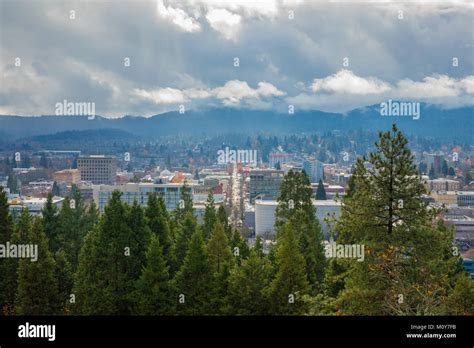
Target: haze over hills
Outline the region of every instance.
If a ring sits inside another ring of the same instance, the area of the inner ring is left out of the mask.
[[[183,114],[177,112],[168,112],[148,118],[128,116],[114,119],[97,116],[92,121],[84,116],[42,116],[36,117],[14,116],[0,116],[0,137],[5,141],[71,131],[114,129],[126,132],[133,136],[149,139],[170,135],[198,135],[236,133],[269,133],[276,134],[312,132],[324,132],[336,129],[344,131],[354,129],[377,131],[387,129],[394,121],[408,135],[415,135],[440,138],[450,140],[472,142],[474,132],[474,107],[465,107],[453,109],[444,109],[433,105],[421,104],[420,118],[416,120],[409,116],[381,116],[379,104],[353,110],[347,114],[329,113],[315,110],[307,111],[296,110],[293,115],[277,113],[273,111],[230,108],[218,108],[203,110],[190,110]]]

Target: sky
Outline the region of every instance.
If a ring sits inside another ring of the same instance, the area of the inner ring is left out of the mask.
[[[290,105],[297,111],[311,109],[340,112],[383,102],[389,99],[426,102],[449,108],[474,104],[474,3],[459,1],[430,2],[424,1],[395,2],[292,0],[117,0],[113,1],[25,0],[0,0],[0,115],[34,115],[55,114],[57,102],[94,103],[96,114],[111,117],[127,115],[148,116],[179,109],[181,105],[186,109],[221,107],[274,110],[287,113]]]

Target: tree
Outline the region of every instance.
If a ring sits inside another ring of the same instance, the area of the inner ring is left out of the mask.
[[[327,200],[325,189],[323,183],[321,179],[320,178],[318,185],[316,195],[316,200]]]
[[[151,240],[146,255],[146,265],[143,269],[141,274],[135,285],[135,291],[132,293],[133,313],[137,315],[165,315],[172,314],[173,305],[172,296],[170,285],[169,273],[169,269],[160,244],[159,238],[152,233]]]
[[[304,258],[300,251],[297,238],[291,223],[287,223],[282,228],[277,238],[276,263],[276,273],[275,277],[271,283],[268,291],[271,298],[271,313],[277,315],[302,315],[306,310],[306,306],[302,299],[304,294],[308,294],[310,288],[306,277],[305,264]]]
[[[464,180],[466,185],[470,184],[471,181],[473,181],[473,178],[471,173],[470,170],[466,170],[464,176]]]
[[[227,214],[225,210],[225,208],[223,204],[220,204],[217,213],[217,218],[222,225],[224,226],[224,230],[228,238],[230,239],[232,235],[232,229],[229,223]]]
[[[441,168],[441,172],[445,178],[448,174],[448,167],[447,162],[444,158],[442,161]]]
[[[286,223],[291,222],[295,235],[298,240],[298,244],[305,261],[305,267],[312,292],[315,293],[319,291],[324,275],[326,264],[322,242],[323,238],[320,224],[315,215],[315,209],[311,199],[312,191],[309,179],[304,172],[298,172],[290,171],[284,178],[281,188],[276,214],[276,221],[277,235],[281,232],[282,228]]]
[[[8,176],[7,182],[7,186],[9,189],[11,194],[12,193],[19,193],[18,182],[17,178],[16,177],[13,172],[10,172]]]
[[[148,225],[150,229],[159,239],[160,244],[163,249],[163,253],[166,258],[169,258],[172,251],[173,242],[167,216],[166,209],[163,201],[163,205],[159,202],[164,200],[161,196],[159,198],[154,192],[148,196],[148,202],[146,210],[146,216],[148,219]]]
[[[203,239],[202,232],[198,229],[193,234],[189,242],[189,248],[181,268],[174,279],[176,290],[177,313],[187,315],[207,315],[211,314],[210,309],[210,301],[212,278],[208,255]]]
[[[59,250],[61,241],[60,240],[58,232],[59,232],[58,223],[59,223],[58,216],[58,210],[56,206],[52,200],[52,194],[49,192],[46,203],[42,210],[42,216],[43,228],[46,235],[49,241],[49,250],[54,253],[55,253]]]
[[[17,259],[8,258],[0,260],[0,313],[6,314],[10,314],[13,312],[14,302],[14,298],[16,290],[16,279]],[[0,185],[0,244],[6,245],[6,242],[12,241],[13,237],[14,229],[12,217],[9,210],[9,206],[6,192]]]
[[[60,190],[59,186],[55,180],[53,183],[53,184],[52,188],[51,193],[53,196],[60,196],[61,193]]]
[[[181,188],[180,200],[174,212],[174,218],[175,222],[179,224],[183,222],[187,213],[190,212],[194,214],[192,194],[191,188],[187,185],[186,180]]]
[[[239,265],[243,259],[245,259],[249,256],[250,252],[250,249],[247,243],[241,235],[239,231],[238,230],[234,230],[230,244],[231,244],[232,253],[236,256],[236,260]]]
[[[224,314],[231,310],[226,307],[226,300],[228,289],[228,279],[230,271],[234,264],[234,257],[231,251],[228,239],[221,224],[217,222],[211,235],[207,246],[207,250],[209,259],[209,268],[213,278],[211,303],[212,307],[212,312],[216,314]]]
[[[73,275],[72,270],[65,253],[63,250],[60,250],[54,254],[55,266],[54,273],[57,280],[58,288],[58,301],[60,305],[60,313],[68,314],[68,304],[71,297],[73,285]]]
[[[248,259],[242,261],[241,266],[233,268],[229,276],[228,297],[229,306],[234,310],[232,314],[239,315],[266,315],[269,311],[269,303],[265,290],[270,284],[272,272],[272,267],[270,262],[265,258],[258,255],[256,251],[252,250]]]
[[[144,266],[141,255],[146,248],[145,244],[147,229],[143,219],[143,213],[137,210],[138,204],[130,208],[121,201],[121,192],[114,191],[111,198],[106,206],[99,225],[92,230],[86,237],[80,254],[75,286],[76,302],[75,311],[81,314],[122,315],[130,314],[130,294],[134,288],[134,284],[140,270]],[[132,230],[129,224],[138,224],[138,229]]]
[[[281,170],[281,167],[280,162],[277,162],[275,165],[275,169],[277,170]]]
[[[352,195],[343,197],[342,214],[335,228],[339,233],[337,241],[340,244],[354,244],[364,247],[364,262],[351,261],[344,288],[339,294],[338,309],[341,314],[358,315],[424,315],[441,313],[447,295],[454,284],[459,272],[455,266],[459,261],[459,257],[452,254],[453,231],[445,227],[442,221],[435,223],[435,217],[439,211],[428,208],[422,197],[426,191],[410,151],[407,146],[408,142],[394,124],[391,131],[380,133],[374,152],[370,153],[368,158],[358,158],[354,171],[355,189]]]
[[[208,240],[212,232],[217,221],[217,217],[215,207],[214,200],[214,196],[211,188],[209,191],[205,207],[203,228],[204,236],[205,240]]]
[[[453,177],[456,176],[455,172],[453,167],[450,166],[448,170],[448,175]]]
[[[61,298],[59,297],[57,280],[54,273],[56,265],[52,255],[48,249],[48,242],[46,236],[43,231],[42,221],[36,218],[31,229],[28,237],[29,243],[37,247],[37,260],[25,258],[20,259],[18,270],[18,284],[15,305],[15,313],[18,315],[51,315],[59,313],[61,306]]]
[[[176,239],[174,246],[173,255],[173,259],[169,261],[172,262],[172,268],[171,273],[174,274],[179,270],[184,260],[188,250],[188,245],[192,235],[198,230],[197,222],[195,216],[189,211],[185,216],[184,224],[177,226]]]

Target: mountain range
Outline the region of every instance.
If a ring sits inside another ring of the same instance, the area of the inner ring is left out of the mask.
[[[448,109],[428,104],[421,104],[419,120],[409,116],[380,116],[380,105],[373,105],[343,113],[329,113],[316,110],[304,111],[296,110],[294,114],[284,114],[266,110],[253,110],[233,108],[216,108],[186,111],[183,115],[177,112],[169,112],[149,117],[126,116],[121,118],[108,118],[97,116],[91,120],[84,116],[18,116],[0,115],[0,138],[8,142],[23,138],[52,135],[57,133],[75,131],[111,129],[120,130],[125,134],[146,139],[155,139],[162,136],[185,135],[192,135],[196,136],[232,133],[257,134],[279,134],[325,132],[335,130],[344,131],[362,129],[368,131],[378,131],[387,129],[395,122],[407,135],[433,137],[452,141],[472,143],[474,136],[474,106]]]

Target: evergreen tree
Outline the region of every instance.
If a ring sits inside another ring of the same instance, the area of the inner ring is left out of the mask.
[[[174,212],[174,219],[177,224],[182,224],[188,212],[194,213],[193,205],[192,194],[191,188],[187,185],[186,180],[181,189],[180,200]]]
[[[54,181],[53,184],[52,188],[51,193],[53,196],[60,196],[61,194],[60,189],[56,181]]]
[[[234,257],[231,251],[228,239],[221,224],[217,223],[215,226],[208,243],[207,248],[209,260],[209,267],[213,278],[211,302],[212,308],[212,312],[216,314],[224,314],[231,310],[230,308],[226,308],[226,302],[228,290],[228,278],[232,267],[234,263]]]
[[[214,196],[212,190],[213,189],[211,189],[208,194],[207,201],[205,206],[203,230],[205,240],[208,240],[212,232],[217,221],[217,216],[215,208],[214,200]]]
[[[130,294],[134,288],[134,282],[138,278],[137,274],[143,266],[141,254],[146,248],[145,242],[148,229],[143,220],[143,212],[139,212],[136,206],[130,209],[121,200],[121,192],[114,190],[102,217],[100,224],[89,233],[85,239],[79,259],[79,265],[76,277],[75,289],[76,295],[76,311],[82,314],[121,315],[130,314]],[[131,220],[139,227],[134,231],[130,228]],[[133,236],[136,232],[138,236]]]
[[[316,195],[316,200],[327,200],[325,189],[323,183],[321,179],[320,178],[318,185]]]
[[[130,278],[136,279],[140,276],[142,268],[146,263],[146,251],[152,234],[148,225],[143,208],[135,200],[133,204],[130,208],[127,217],[127,221],[130,233],[128,236],[128,241],[125,247],[128,247],[130,252],[129,261],[127,266]]]
[[[19,193],[18,182],[18,181],[16,177],[13,172],[8,173],[7,186],[12,194]]]
[[[59,227],[58,225],[59,221],[58,214],[58,210],[56,206],[52,200],[52,194],[50,193],[47,198],[47,201],[45,205],[42,210],[42,216],[43,228],[46,235],[49,241],[49,250],[53,253],[57,252],[60,248]]]
[[[18,269],[17,291],[15,302],[15,313],[18,315],[51,315],[59,313],[61,306],[61,298],[59,297],[57,280],[54,273],[56,265],[52,255],[48,249],[48,242],[43,230],[42,222],[36,218],[28,237],[29,244],[37,246],[37,260],[25,258],[20,259]]]
[[[257,255],[256,251],[252,250],[248,259],[242,261],[241,266],[233,268],[229,277],[228,298],[229,304],[233,311],[232,314],[237,315],[264,315],[268,314],[269,308],[269,302],[265,290],[270,284],[272,272],[272,267],[270,262],[265,258]]]
[[[133,313],[137,315],[168,315],[173,313],[173,307],[174,303],[171,292],[169,274],[169,269],[160,244],[159,238],[152,234],[150,243],[146,255],[146,265],[143,269],[141,274],[135,285],[135,291],[132,293]]]
[[[48,160],[45,155],[46,154],[42,153],[40,158],[39,165],[44,168],[48,168]]]
[[[437,176],[434,168],[433,165],[431,165],[428,173],[429,178],[432,180],[437,178]]]
[[[448,174],[448,167],[447,162],[444,158],[442,161],[441,170],[441,172],[445,178]]]
[[[224,226],[224,230],[226,234],[229,239],[232,237],[232,229],[228,221],[228,217],[223,204],[221,204],[218,209],[217,214],[217,218],[222,225]]]
[[[68,304],[71,298],[72,291],[73,285],[73,275],[72,270],[65,253],[63,250],[60,250],[54,254],[55,266],[54,273],[57,280],[58,288],[58,301],[60,305],[60,313],[68,314]]]
[[[17,259],[7,258],[0,260],[0,314],[12,314],[14,305],[14,298],[16,290],[16,281]],[[0,185],[0,244],[4,245],[8,242],[13,242],[13,237],[14,229],[12,217],[10,213],[6,191]]]
[[[236,258],[237,264],[238,262],[239,266],[242,260],[247,258],[250,254],[250,249],[247,243],[241,235],[239,231],[238,230],[234,230],[233,235],[232,233],[231,246],[232,252]]]
[[[254,248],[255,252],[255,254],[259,257],[263,257],[264,255],[263,245],[262,238],[261,236],[257,236]]]
[[[198,230],[197,222],[195,217],[192,213],[188,212],[185,217],[183,225],[178,226],[176,236],[176,241],[174,245],[174,249],[172,255],[173,259],[169,261],[172,262],[172,274],[176,273],[180,268],[185,258],[186,254],[188,250],[188,245],[192,235]]]
[[[148,225],[150,229],[159,239],[160,245],[163,249],[163,253],[166,258],[169,258],[172,251],[172,246],[173,242],[172,239],[166,211],[166,208],[164,208],[164,201],[161,205],[162,198],[153,193],[148,196],[148,204],[146,210],[146,215],[148,219]]]
[[[438,211],[434,209],[428,209],[422,198],[426,191],[407,145],[407,141],[394,124],[391,131],[380,133],[375,152],[369,154],[369,158],[359,158],[355,166],[354,177],[356,188],[352,196],[344,196],[342,214],[336,226],[339,244],[358,244],[364,247],[364,262],[351,261],[344,287],[338,299],[339,311],[343,314],[360,315],[386,315],[393,314],[424,315],[441,313],[447,294],[454,285],[459,273],[455,266],[460,259],[452,254],[453,231],[445,227],[442,222],[436,224],[434,219]]]
[[[454,176],[452,177],[456,176],[455,172],[453,167],[449,167],[448,171],[448,175],[450,176]]]
[[[211,314],[210,307],[210,302],[212,278],[208,255],[201,230],[196,230],[193,234],[189,242],[189,248],[181,268],[175,277],[177,309],[179,314],[190,315],[207,315]]]
[[[305,313],[306,309],[306,305],[303,300],[303,296],[309,293],[309,286],[306,275],[304,258],[300,251],[297,238],[290,222],[283,226],[277,238],[276,261],[276,274],[268,290],[271,300],[271,313],[277,315],[301,315]]]

